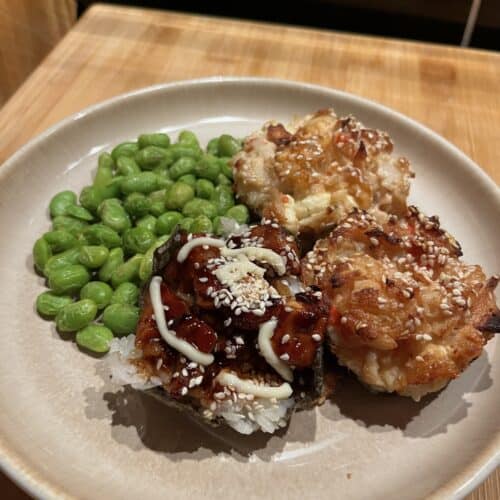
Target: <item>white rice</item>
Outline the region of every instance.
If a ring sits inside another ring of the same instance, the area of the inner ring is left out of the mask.
[[[215,400],[216,407],[212,410],[207,409],[202,413],[206,419],[211,420],[218,418],[223,418],[227,425],[242,434],[250,434],[260,429],[264,432],[271,433],[286,425],[288,419],[287,415],[294,404],[294,398],[282,400],[259,398],[227,390],[223,400]],[[107,359],[112,381],[120,385],[130,385],[137,390],[144,390],[163,385],[161,379],[155,376],[149,378],[138,371],[135,365],[129,361],[141,358],[141,351],[135,348],[135,335],[113,339]]]

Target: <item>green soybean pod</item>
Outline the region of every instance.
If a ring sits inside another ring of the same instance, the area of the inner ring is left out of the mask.
[[[217,176],[216,183],[217,185],[221,185],[232,186],[232,181],[227,177],[223,174],[221,173]]]
[[[177,182],[169,188],[166,193],[165,203],[166,209],[173,210],[178,210],[182,209],[185,204],[189,201],[194,198],[194,189],[189,185],[181,182]]]
[[[178,181],[189,185],[194,189],[196,188],[196,177],[192,174],[188,174],[181,176],[178,180]]]
[[[86,245],[80,248],[79,262],[83,265],[89,269],[98,269],[104,264],[107,259],[109,254],[109,250],[106,246]]]
[[[137,305],[138,300],[139,296],[139,289],[136,285],[132,283],[127,282],[119,285],[113,293],[111,299],[112,304],[118,303],[123,304]]]
[[[124,176],[136,174],[141,172],[141,170],[134,158],[126,156],[120,156],[116,161],[117,171],[119,174]]]
[[[50,245],[44,238],[39,238],[34,244],[32,252],[33,254],[34,265],[37,271],[44,274],[44,270],[48,261],[52,256],[52,251]]]
[[[145,170],[151,170],[159,166],[163,162],[168,159],[168,154],[166,149],[159,147],[151,145],[152,146],[147,146],[137,152],[135,156],[135,160],[140,167]]]
[[[79,264],[80,247],[75,247],[65,251],[52,256],[48,259],[46,263],[43,271],[45,276],[49,277],[52,272],[59,269],[66,267],[70,265]]]
[[[103,316],[103,324],[107,327],[117,336],[122,336],[134,333],[139,317],[139,308],[128,304],[123,304],[118,303],[109,305],[104,311]]]
[[[135,227],[125,231],[123,235],[123,245],[125,253],[129,255],[137,254],[138,253],[143,254],[154,242],[156,238],[154,233],[146,229],[139,227]]]
[[[131,227],[131,221],[129,216],[119,199],[115,198],[110,198],[102,202],[98,209],[98,213],[103,224],[109,227],[119,233]]]
[[[220,167],[216,157],[212,155],[206,154],[200,158],[195,167],[194,172],[198,177],[205,178],[215,182],[220,172]]]
[[[191,226],[194,220],[194,218],[190,217],[185,217],[178,224],[180,229],[185,231],[187,232],[191,232]]]
[[[66,209],[66,215],[70,216],[76,219],[86,221],[92,221],[94,218],[91,212],[89,211],[85,208],[81,206],[73,205],[69,205]]]
[[[101,281],[91,281],[83,286],[80,292],[80,299],[88,299],[93,301],[96,305],[98,309],[102,309],[106,307],[111,301],[113,295],[113,291],[111,287],[106,283]]]
[[[150,231],[155,234],[156,228],[157,219],[155,216],[151,215],[147,215],[137,220],[136,225],[136,227],[141,227]]]
[[[47,232],[43,235],[43,239],[49,244],[50,248],[53,253],[58,253],[67,250],[76,246],[79,244],[78,239],[74,235],[67,231],[63,230],[56,230]]]
[[[193,233],[213,233],[213,226],[211,220],[205,215],[200,215],[195,217],[190,227],[190,231]]]
[[[118,233],[109,227],[103,224],[99,223],[98,224],[94,224],[87,227],[83,230],[82,234],[88,244],[93,245],[101,245],[105,246],[110,249],[121,246],[122,242],[122,238]]]
[[[77,200],[77,196],[74,192],[66,190],[58,193],[54,195],[49,204],[49,209],[51,217],[55,217],[60,216],[65,214],[67,206],[75,204]]]
[[[195,187],[197,197],[206,199],[210,199],[215,189],[214,184],[210,181],[206,179],[197,179]]]
[[[97,307],[95,303],[88,299],[83,299],[64,306],[57,314],[56,321],[57,329],[61,332],[71,332],[79,330],[85,327],[96,318],[97,311]]]
[[[109,282],[111,279],[112,273],[120,266],[124,263],[124,253],[122,248],[114,248],[110,250],[110,251],[107,259],[98,272],[98,276],[101,281]]]
[[[185,217],[192,217],[194,218],[201,215],[204,215],[211,219],[218,214],[217,206],[213,203],[211,201],[200,198],[194,198],[185,204],[183,208],[182,213]]]
[[[54,230],[64,230],[69,232],[75,236],[78,236],[88,225],[88,222],[73,218],[72,216],[60,215],[54,218],[52,222],[52,226]]]
[[[219,158],[218,162],[221,170],[221,173],[231,180],[233,179],[233,170],[231,164],[231,158],[222,157],[224,158]]]
[[[173,163],[169,170],[170,177],[174,180],[176,180],[180,177],[184,175],[193,173],[196,165],[196,160],[191,157],[181,157]]]
[[[111,341],[114,339],[113,334],[111,330],[105,326],[93,324],[94,325],[89,325],[77,332],[75,337],[77,344],[81,347],[96,353],[104,353],[109,351]]]
[[[121,283],[133,281],[138,278],[138,273],[139,269],[143,256],[144,255],[138,254],[132,257],[128,260],[116,268],[111,275],[111,283],[113,288],[117,288]]]
[[[197,136],[192,131],[184,130],[179,133],[178,138],[178,144],[184,145],[197,148],[200,148],[199,142]]]
[[[128,195],[124,202],[124,207],[127,212],[131,216],[135,218],[139,218],[144,216],[148,214],[151,208],[152,202],[150,198],[145,195],[141,193],[132,193]]]
[[[249,213],[248,208],[244,205],[240,204],[234,206],[227,210],[225,214],[226,217],[231,218],[235,220],[240,224],[245,224],[249,222]]]
[[[121,184],[121,188],[122,192],[126,195],[130,194],[134,192],[139,192],[144,194],[148,194],[158,189],[158,179],[156,175],[152,172],[142,172],[139,174],[131,175],[124,178]]]
[[[113,179],[113,173],[114,163],[113,159],[109,153],[105,152],[99,155],[97,169],[93,184],[94,186],[99,187],[105,186],[108,183]]]
[[[224,134],[219,137],[218,148],[218,152],[219,156],[226,157],[232,157],[241,150],[241,145],[232,135]]]
[[[47,291],[38,295],[36,302],[36,308],[39,315],[45,318],[50,318],[56,316],[59,311],[65,306],[72,303],[73,299],[69,296],[63,295],[57,295],[52,292]]]
[[[218,156],[219,155],[218,148],[219,139],[220,138],[217,137],[213,138],[207,143],[206,152],[214,156]]]
[[[163,235],[170,234],[178,223],[183,219],[183,215],[181,213],[174,211],[167,211],[158,217],[156,223],[155,232],[159,235]]]
[[[102,189],[98,188],[94,186],[87,186],[82,189],[79,197],[79,201],[81,205],[93,214],[97,214],[97,209],[100,204],[104,198]]]
[[[215,204],[218,214],[221,215],[225,214],[234,204],[234,196],[232,190],[229,186],[222,185],[218,185],[215,189],[211,197],[211,201]]]
[[[84,285],[90,281],[90,274],[84,266],[80,265],[69,265],[58,269],[51,271],[48,277],[48,283],[50,288],[57,294],[73,294],[79,291]]]
[[[163,148],[168,148],[170,145],[170,139],[168,135],[164,133],[149,133],[145,134],[141,134],[138,138],[138,143],[140,150],[148,146],[155,146]]]
[[[115,162],[121,156],[133,157],[139,149],[137,143],[128,141],[129,142],[124,142],[118,145],[112,150],[111,155]]]

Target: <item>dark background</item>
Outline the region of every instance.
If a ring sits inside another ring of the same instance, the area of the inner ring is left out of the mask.
[[[472,0],[324,0],[254,1],[234,0],[230,2],[190,0],[148,0],[144,1],[124,0],[106,0],[107,3],[156,8],[226,17],[273,22],[341,31],[401,38],[457,45],[461,42],[468,15],[472,4]],[[482,0],[477,23],[469,46],[480,48],[500,50],[500,0]],[[79,0],[79,14],[83,13],[86,8],[94,2],[90,0]]]

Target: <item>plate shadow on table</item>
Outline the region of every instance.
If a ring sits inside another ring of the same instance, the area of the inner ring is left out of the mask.
[[[491,366],[486,351],[470,365],[460,377],[450,383],[441,391],[427,395],[417,402],[408,397],[403,397],[395,395],[371,392],[354,378],[346,372],[340,381],[332,400],[332,404],[326,404],[318,410],[324,418],[335,420],[351,419],[358,425],[365,428],[370,432],[387,432],[399,429],[406,436],[416,438],[423,438],[446,432],[448,428],[466,417],[471,404],[466,398],[467,394],[481,392],[488,389],[492,384],[490,373]]]

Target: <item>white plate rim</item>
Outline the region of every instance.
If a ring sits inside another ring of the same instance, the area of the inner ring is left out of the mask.
[[[500,201],[500,192],[494,181],[472,160],[453,144],[429,128],[415,120],[378,102],[343,91],[320,85],[285,79],[244,76],[213,76],[193,79],[182,80],[145,87],[115,96],[92,105],[63,119],[34,137],[21,147],[0,166],[0,183],[6,178],[16,166],[29,152],[47,139],[57,134],[70,125],[84,119],[90,114],[101,113],[126,102],[130,99],[138,98],[146,94],[157,94],[182,87],[187,88],[215,84],[232,84],[286,87],[314,92],[319,92],[353,102],[400,121],[417,130],[428,138],[437,143],[455,157],[457,162],[463,162],[480,183],[480,188],[489,192],[490,196]],[[433,492],[432,497],[440,498],[461,499],[482,483],[493,470],[500,465],[500,428],[488,447],[471,463],[463,471]],[[8,449],[0,435],[0,469],[23,489],[34,497],[55,498],[71,497],[56,485],[42,477],[36,470],[32,470],[14,451]]]

